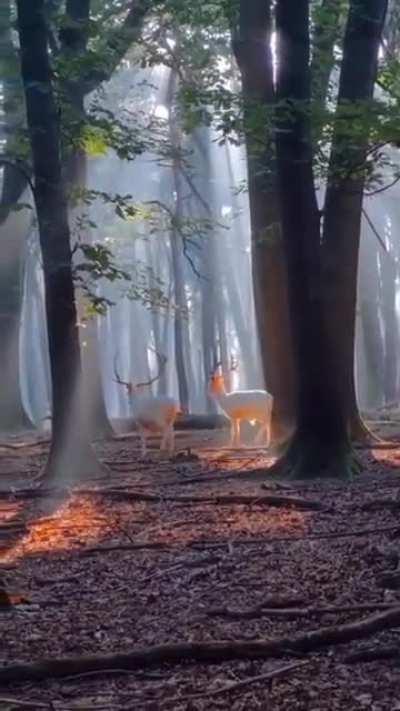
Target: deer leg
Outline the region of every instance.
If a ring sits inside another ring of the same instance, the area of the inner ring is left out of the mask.
[[[147,449],[146,434],[145,429],[140,425],[138,425],[139,435],[140,435],[141,447],[141,458],[145,457],[147,453]]]
[[[240,444],[240,420],[236,419],[233,422],[233,427],[234,437],[233,442],[234,446],[239,446]]]
[[[168,446],[168,450],[171,455],[174,451],[175,445],[175,440],[174,423],[171,423],[169,429]]]
[[[254,444],[260,444],[265,436],[266,432],[266,425],[263,423],[261,423],[261,425],[258,431],[255,436],[254,440]]]

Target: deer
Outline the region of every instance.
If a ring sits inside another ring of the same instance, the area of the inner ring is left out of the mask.
[[[175,447],[174,424],[177,416],[181,411],[179,404],[172,396],[156,396],[152,394],[143,394],[143,389],[149,387],[160,378],[167,362],[166,356],[155,351],[158,362],[158,373],[147,381],[135,383],[123,381],[117,371],[117,357],[114,358],[114,366],[115,382],[125,387],[132,404],[133,416],[139,432],[141,443],[141,459],[147,456],[147,434],[152,433],[161,433],[160,451],[167,449],[171,456]]]
[[[270,441],[270,427],[273,403],[273,396],[265,390],[238,390],[226,393],[225,379],[221,369],[222,365],[219,361],[210,375],[209,386],[209,393],[229,418],[231,425],[231,431],[230,446],[240,446],[240,425],[242,421],[255,422],[261,423],[261,427],[254,440],[254,444],[261,444],[263,435],[265,439],[265,444],[268,448]],[[238,364],[231,357],[230,371],[237,370]]]

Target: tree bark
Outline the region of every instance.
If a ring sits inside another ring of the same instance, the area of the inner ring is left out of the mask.
[[[84,60],[87,49],[91,0],[67,0],[65,21],[60,32],[61,45],[64,56],[72,63],[70,78],[62,83],[63,98],[67,102],[66,117],[70,130],[79,135],[86,122],[85,102],[85,86],[77,72],[76,62],[80,59]],[[91,438],[112,436],[112,429],[107,416],[103,389],[99,351],[97,319],[93,317],[85,319],[85,304],[78,290],[77,297],[77,305],[80,322],[84,321],[86,327],[84,331],[80,329],[81,341],[82,377],[83,401],[88,428]],[[79,203],[73,207],[73,191],[77,188],[85,189],[87,185],[87,156],[84,148],[65,145],[64,149],[66,160],[65,172],[70,201],[69,210],[71,218],[79,216],[80,209]],[[89,231],[85,231],[84,237],[89,240]]]
[[[297,431],[287,453],[279,465],[288,466],[293,475],[302,477],[322,474],[337,475],[346,473],[349,448],[347,427],[337,382],[334,376],[335,366],[329,350],[322,292],[320,249],[320,222],[313,177],[313,156],[309,118],[310,101],[309,38],[308,0],[298,0],[295,6],[288,0],[279,0],[276,13],[279,60],[277,78],[278,105],[276,118],[278,171],[283,235],[288,266],[289,303],[296,369],[299,374],[297,413]]]
[[[66,197],[61,172],[59,117],[53,93],[51,68],[48,53],[48,39],[43,0],[17,0],[19,34],[21,51],[21,68],[25,94],[28,127],[31,145],[35,181],[34,195],[43,261],[52,386],[53,415],[52,420],[52,441],[46,472],[48,476],[70,478],[79,473],[95,470],[96,461],[89,443],[87,430],[82,411],[80,393],[80,352],[72,272],[72,259]]]
[[[378,51],[383,29],[387,6],[386,0],[351,0],[345,35],[339,87],[338,110],[339,114],[334,133],[330,162],[328,183],[325,202],[322,252],[325,307],[329,320],[329,347],[334,357],[335,368],[340,395],[351,432],[359,438],[360,434],[360,421],[356,399],[354,371],[354,355],[357,291],[357,279],[365,169],[368,146],[368,135],[363,136],[358,142],[347,135],[341,126],[340,112],[343,106],[353,103],[357,114],[357,106],[372,99],[376,76]]]
[[[179,234],[179,224],[183,216],[183,206],[182,202],[183,194],[182,178],[180,174],[180,153],[182,145],[182,139],[179,128],[179,118],[174,110],[174,100],[176,95],[178,80],[176,73],[172,68],[167,93],[167,105],[169,112],[169,134],[173,152],[172,167],[172,174],[175,206],[174,211],[175,223],[170,234],[175,303],[174,322],[174,330],[175,362],[178,385],[180,406],[185,410],[189,411],[189,388],[186,365],[184,335],[184,320],[187,316],[187,303],[182,263],[182,241]]]
[[[257,322],[266,387],[274,397],[273,420],[272,425],[274,438],[281,439],[294,424],[296,378],[288,311],[287,274],[282,241],[280,208],[277,187],[275,153],[268,122],[268,111],[274,100],[273,71],[271,45],[272,22],[271,15],[271,3],[264,0],[240,0],[238,24],[233,33],[233,49],[241,74],[244,109],[244,126],[247,155],[248,183],[250,207],[253,283]],[[257,117],[261,110],[264,114],[265,130],[261,136]]]

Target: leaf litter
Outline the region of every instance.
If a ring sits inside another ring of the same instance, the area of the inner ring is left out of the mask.
[[[129,652],[140,647],[172,643],[272,639],[292,636],[319,628],[355,622],[370,613],[345,610],[350,607],[400,603],[400,589],[384,586],[399,566],[400,506],[383,504],[378,510],[364,510],[367,503],[378,499],[396,501],[400,491],[398,451],[361,452],[366,471],[349,486],[332,482],[267,483],[273,493],[323,502],[329,512],[270,507],[256,502],[266,491],[245,474],[269,464],[263,452],[221,450],[213,434],[195,434],[184,441],[201,457],[166,461],[155,450],[149,462],[139,462],[135,442],[129,439],[98,445],[99,455],[112,466],[109,479],[85,483],[62,497],[52,497],[44,509],[29,494],[29,483],[37,474],[45,459],[47,443],[16,450],[12,476],[17,472],[15,488],[26,488],[26,497],[6,496],[10,484],[7,472],[0,474],[0,525],[19,524],[0,533],[0,581],[12,602],[0,606],[0,666],[60,657]],[[352,664],[345,662],[350,653],[377,647],[400,646],[400,627],[374,634],[370,639],[331,647],[306,655],[292,655],[277,659],[167,665],[131,672],[88,674],[38,683],[9,684],[0,689],[0,709],[47,708],[62,711],[77,709],[170,709],[200,711],[204,709],[256,709],[318,711],[365,709],[384,711],[400,708],[400,669],[397,658]],[[266,601],[280,598],[299,600],[294,607],[310,609],[308,615],[268,615],[261,609]],[[191,503],[178,500],[184,497],[255,496],[252,504]],[[159,497],[148,502],[124,497],[123,492],[141,491]],[[245,613],[259,607],[260,615],[210,615],[211,610],[226,609]],[[335,607],[320,619],[312,609]],[[109,489],[119,490],[118,496],[110,496]]]

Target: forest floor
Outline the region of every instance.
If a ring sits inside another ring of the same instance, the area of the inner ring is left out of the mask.
[[[378,621],[400,604],[400,449],[360,451],[365,471],[350,484],[328,481],[287,483],[268,480],[264,489],[253,473],[271,464],[261,449],[230,450],[222,447],[225,433],[204,432],[180,433],[177,442],[182,455],[170,462],[153,449],[150,461],[139,462],[136,438],[123,438],[96,446],[100,458],[109,466],[111,475],[38,500],[29,487],[45,462],[48,444],[14,438],[0,444],[0,574],[12,604],[0,604],[0,709],[107,710],[199,710],[206,709],[311,711],[356,710],[391,711],[400,710],[400,613],[390,625]],[[285,638],[277,653],[263,659],[238,658],[212,664],[183,658],[171,664],[144,663],[133,670],[110,668],[94,675],[84,664],[88,655],[126,653],[160,644],[265,641]],[[73,656],[82,658],[73,674],[69,668],[58,678],[4,684],[4,666]],[[330,644],[319,644],[320,635],[302,649],[291,642],[311,630],[336,628],[347,625]],[[361,662],[354,653],[378,649],[389,658]],[[397,432],[393,427],[385,433],[392,439]],[[311,501],[318,504],[318,510],[308,510]],[[189,449],[199,457],[185,456]]]

